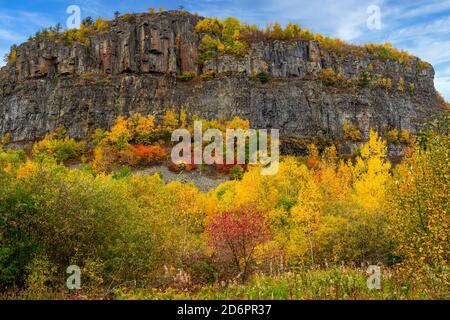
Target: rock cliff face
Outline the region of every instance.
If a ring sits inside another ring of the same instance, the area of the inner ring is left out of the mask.
[[[367,137],[370,127],[381,131],[393,128],[406,129],[414,134],[420,127],[420,123],[435,110],[436,96],[433,83],[434,73],[433,68],[419,68],[417,58],[407,67],[395,61],[380,61],[369,55],[340,57],[324,50],[317,41],[275,41],[252,44],[246,57],[222,56],[201,66],[197,64],[199,37],[195,31],[195,25],[200,18],[186,13],[166,12],[165,13],[133,15],[129,21],[114,21],[109,30],[90,37],[89,46],[78,43],[67,45],[62,41],[50,40],[26,42],[17,48],[17,60],[3,68],[0,73],[0,135],[11,133],[14,142],[38,139],[56,127],[63,125],[73,137],[83,138],[97,127],[109,128],[117,116],[135,113],[153,114],[160,118],[168,109],[187,110],[188,114],[210,118],[239,116],[250,119],[255,128],[280,128],[283,136],[300,137],[321,136],[332,139],[341,137],[344,120],[352,121]],[[371,67],[377,75],[391,79],[392,88],[372,87],[339,87],[327,85],[319,76],[327,67],[339,72],[345,79],[355,79]],[[176,76],[186,71],[198,74],[214,71],[217,76],[210,80],[195,79],[189,82],[181,82]],[[263,83],[253,76],[262,72],[272,76],[269,82]],[[406,85],[403,92],[397,89],[397,84],[402,77]],[[408,84],[414,84],[413,93],[408,90]]]

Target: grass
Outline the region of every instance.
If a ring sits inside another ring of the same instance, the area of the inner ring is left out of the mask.
[[[153,289],[140,289],[128,291],[116,291],[115,299],[181,300],[293,300],[390,300],[413,299],[431,299],[436,297],[432,296],[420,287],[413,285],[406,280],[402,280],[401,275],[389,269],[383,270],[380,290],[368,288],[366,270],[341,267],[322,270],[313,270],[296,273],[287,273],[279,275],[255,275],[247,284],[242,284],[235,281],[223,282],[205,286],[193,291],[170,288],[163,290]]]

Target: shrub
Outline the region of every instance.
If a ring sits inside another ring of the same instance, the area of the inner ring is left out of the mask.
[[[6,134],[0,137],[0,148],[1,148],[5,145],[9,144],[11,141],[11,135],[10,133],[6,133]]]
[[[196,76],[195,72],[185,71],[178,76],[178,79],[181,81],[187,82],[195,78]]]
[[[252,271],[252,267],[254,263],[254,253],[255,247],[269,240],[269,231],[264,219],[263,215],[252,208],[248,207],[216,214],[213,218],[208,227],[208,233],[210,240],[210,244],[215,252],[217,259],[226,263],[230,263],[235,268],[236,272],[241,278],[244,283]]]
[[[344,139],[346,140],[355,142],[362,141],[362,135],[359,129],[354,125],[350,123],[346,120],[344,120],[343,131],[344,135]]]
[[[157,134],[156,130],[154,126],[155,118],[153,115],[146,117],[138,113],[132,116],[128,121],[128,127],[132,127],[133,136],[132,140],[137,144],[141,144],[148,145],[153,143],[157,138]]]
[[[432,68],[432,66],[428,63],[424,61],[420,60],[417,63],[416,69],[417,67],[417,72],[421,73],[423,70],[427,70]]]
[[[232,180],[241,180],[243,176],[244,172],[244,171],[242,167],[238,165],[234,165],[231,169],[230,174],[230,176]]]
[[[343,80],[343,78],[342,74],[330,68],[325,68],[327,69],[321,69],[320,73],[319,74],[319,79],[323,82],[328,85],[335,85],[339,83]]]
[[[399,140],[399,132],[398,130],[394,128],[395,129],[390,130],[385,133],[385,139],[386,139],[388,143],[397,143]]]
[[[195,27],[195,31],[199,33],[208,33],[216,35],[220,35],[223,29],[223,24],[218,18],[214,17],[215,18],[206,18],[201,20],[197,23]]]
[[[132,147],[133,151],[138,158],[139,158],[141,162],[144,162],[144,164],[149,165],[160,161],[164,159],[166,155],[165,150],[158,146],[156,146],[155,146],[133,145]]]
[[[383,60],[391,60],[396,61],[402,64],[411,64],[411,56],[408,52],[394,48],[391,43],[386,43],[384,44],[368,44],[364,46],[366,50],[377,58]]]
[[[399,133],[399,142],[403,144],[407,144],[410,143],[410,138],[409,131],[405,129]]]
[[[132,172],[129,166],[123,166],[118,172],[114,172],[112,175],[112,177],[113,179],[118,180],[124,179],[132,176]]]
[[[4,62],[7,63],[11,64],[15,62],[16,62],[17,58],[17,47],[18,46],[15,45],[11,46],[9,53],[5,55]]]
[[[42,140],[34,144],[32,149],[32,153],[36,160],[42,161],[48,158],[53,158],[59,162],[63,162],[74,159],[81,156],[85,150],[85,146],[84,142],[77,142],[73,139],[67,136],[59,136],[55,133],[48,135]]]
[[[215,59],[219,54],[219,52],[223,52],[224,50],[224,46],[219,39],[211,37],[211,36],[207,34],[207,35],[203,36],[201,42],[199,46],[199,53],[198,60],[199,64],[203,64],[206,61]]]
[[[410,83],[408,87],[408,90],[411,95],[414,95],[415,91],[415,85],[414,83]]]
[[[407,154],[403,164],[396,169],[396,180],[398,187],[394,189],[390,196],[392,207],[390,228],[393,232],[396,252],[402,257],[400,264],[402,270],[406,275],[421,283],[438,298],[439,292],[448,297],[449,272],[448,239],[450,222],[448,194],[449,190],[448,171],[448,165],[450,145],[448,134],[441,135],[430,131],[428,139],[423,143],[423,148],[416,146]]]
[[[402,77],[400,77],[397,85],[397,90],[400,92],[404,92],[405,82],[404,78]]]
[[[391,89],[392,87],[392,79],[388,78],[378,77],[377,79],[371,82],[371,87],[375,88],[377,87],[387,89]]]
[[[194,171],[197,167],[192,160],[190,164],[181,161],[177,163],[170,161],[167,166],[169,170],[170,171],[176,173],[185,172],[189,172]]]
[[[132,15],[134,14],[128,13],[126,13],[120,17],[120,21],[128,23],[133,23],[135,19],[136,18]]]
[[[129,146],[129,142],[133,139],[133,134],[129,127],[127,120],[123,116],[119,116],[116,120],[114,125],[110,131],[107,136],[107,142],[117,150],[119,151],[126,150]]]
[[[367,87],[370,83],[370,76],[368,72],[363,72],[359,79],[359,82],[362,87]]]
[[[215,72],[210,70],[211,71],[208,71],[202,74],[201,77],[202,80],[206,81],[215,79],[216,75],[216,73]]]
[[[97,31],[104,32],[102,31],[107,31],[109,28],[109,21],[106,20],[101,18],[98,18],[93,24],[93,28]]]
[[[269,77],[270,77],[268,73],[264,72],[261,72],[256,75],[257,79],[262,83],[267,83],[269,81]]]
[[[84,26],[86,25],[81,25],[79,29],[75,29],[65,30],[62,34],[62,36],[64,40],[67,45],[71,45],[72,43],[77,42],[81,43],[87,46],[90,42],[89,37],[88,37],[91,30],[90,27]]]

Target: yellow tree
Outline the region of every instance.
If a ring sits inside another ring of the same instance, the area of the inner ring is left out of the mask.
[[[387,184],[390,178],[389,172],[391,165],[386,159],[387,152],[386,143],[383,139],[381,139],[375,131],[371,130],[369,142],[362,145],[361,150],[361,155],[357,158],[356,163],[353,167],[354,185],[354,201],[366,210],[370,210],[379,209],[385,200]]]
[[[447,294],[450,286],[449,272],[450,232],[449,188],[450,184],[449,166],[450,160],[450,140],[448,135],[433,134],[424,147],[425,148],[414,147],[404,162],[399,167],[395,176],[396,180],[394,191],[391,198],[392,210],[391,216],[392,218],[391,229],[398,246],[398,253],[402,259],[401,266],[406,273],[428,287],[431,292]]]
[[[361,146],[361,155],[356,159],[356,163],[352,167],[353,178],[354,182],[353,185],[352,200],[347,206],[349,217],[352,221],[352,231],[349,240],[357,250],[350,252],[352,259],[362,262],[377,263],[386,259],[388,241],[386,233],[387,221],[387,192],[391,177],[389,172],[391,165],[386,159],[387,153],[386,142],[378,136],[376,132],[371,129],[369,141]]]
[[[298,250],[298,243],[304,243],[302,238],[307,241],[307,245],[309,253],[310,261],[311,265],[315,265],[316,241],[316,234],[320,227],[322,206],[323,202],[319,189],[310,176],[302,186],[299,195],[297,205],[292,208],[291,214],[293,226],[292,234],[296,235],[293,249],[294,252]],[[304,248],[304,246],[300,246],[300,250]]]

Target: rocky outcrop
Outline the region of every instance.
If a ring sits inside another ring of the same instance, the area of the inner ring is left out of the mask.
[[[223,56],[199,66],[197,62],[199,38],[195,31],[195,24],[201,18],[182,12],[166,12],[158,14],[135,14],[127,21],[114,21],[108,31],[91,36],[88,46],[78,43],[68,45],[59,40],[30,41],[19,46],[16,61],[3,68],[0,74],[0,135],[10,132],[14,141],[38,139],[58,126],[65,126],[73,137],[82,138],[98,127],[109,128],[117,116],[135,113],[154,114],[160,119],[167,109],[187,110],[189,114],[210,118],[239,116],[250,119],[254,126],[260,128],[280,128],[284,136],[297,137],[321,136],[334,140],[341,136],[344,119],[354,123],[367,136],[370,128],[385,130],[393,128],[406,129],[415,134],[422,122],[435,110],[436,98],[434,86],[434,70],[430,68],[419,68],[419,59],[413,58],[411,65],[405,66],[395,61],[381,61],[369,55],[357,56],[340,56],[323,49],[317,41],[275,41],[252,44],[247,55],[243,57]],[[343,81],[353,82],[370,67],[377,76],[391,79],[392,88],[354,86],[329,86],[320,79],[321,71],[330,68],[343,75]],[[176,76],[186,71],[200,73],[215,72],[216,78],[208,80],[195,79],[189,82],[180,82]],[[254,75],[264,72],[272,77],[266,84],[259,81]],[[401,77],[405,83],[404,92],[396,89]],[[408,84],[414,84],[414,92],[409,92]]]

